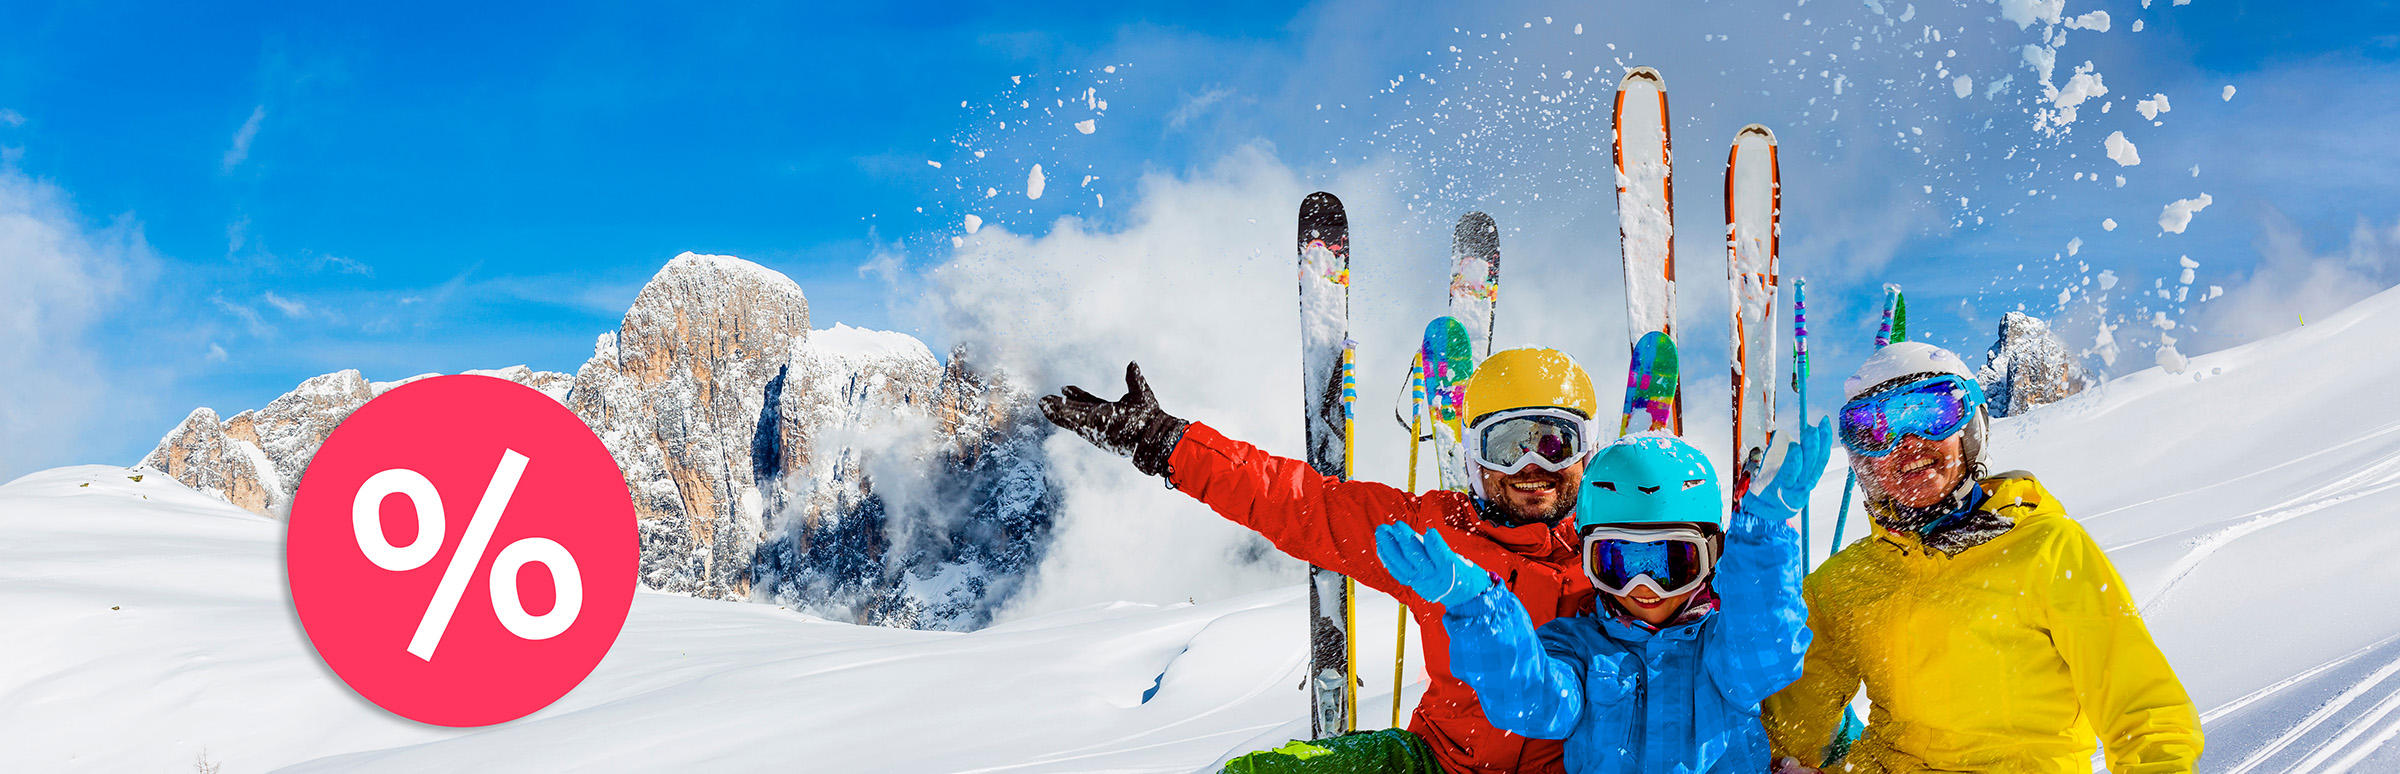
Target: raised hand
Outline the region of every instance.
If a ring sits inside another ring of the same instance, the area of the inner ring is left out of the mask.
[[[1126,396],[1116,401],[1103,400],[1075,386],[1064,386],[1060,394],[1043,396],[1038,403],[1045,417],[1054,424],[1074,433],[1101,448],[1132,460],[1138,470],[1147,475],[1165,475],[1167,463],[1188,422],[1161,411],[1137,364],[1129,362],[1126,372]]]
[[[1828,422],[1820,421],[1802,429],[1800,436],[1787,451],[1772,480],[1756,491],[1743,494],[1740,508],[1751,515],[1774,521],[1785,521],[1798,514],[1808,501],[1808,496],[1826,469],[1835,440]]]
[[[1403,524],[1389,523],[1376,528],[1377,554],[1389,574],[1423,598],[1447,607],[1470,600],[1492,586],[1494,582],[1489,572],[1457,554],[1446,545],[1437,528],[1429,528],[1421,536]]]

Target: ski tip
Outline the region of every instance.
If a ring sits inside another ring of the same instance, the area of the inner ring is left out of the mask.
[[[1762,124],[1752,123],[1742,127],[1737,133],[1736,141],[1740,142],[1744,138],[1752,136],[1760,136],[1770,145],[1774,145],[1776,141],[1774,133],[1770,128]]]
[[[1347,217],[1341,201],[1331,193],[1319,191],[1309,194],[1304,200],[1299,210],[1300,241],[1303,245],[1315,238],[1328,238],[1339,232],[1347,232]]]
[[[1485,246],[1496,245],[1498,237],[1496,221],[1487,214],[1480,212],[1470,212],[1460,217],[1454,228],[1454,246],[1475,245],[1480,247]]]
[[[1621,81],[1620,90],[1627,86],[1646,81],[1661,92],[1665,90],[1663,76],[1657,69],[1647,66],[1637,66],[1629,69]]]

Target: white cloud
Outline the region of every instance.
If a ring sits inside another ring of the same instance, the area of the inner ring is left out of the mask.
[[[210,303],[222,311],[242,322],[247,330],[254,335],[263,336],[272,333],[273,329],[265,321],[263,317],[257,309],[227,299],[221,294],[211,294]]]
[[[2353,225],[2346,244],[2327,252],[2317,252],[2292,222],[2272,210],[2265,216],[2259,245],[2260,261],[2245,279],[2226,288],[2222,296],[2203,307],[2198,326],[2212,335],[2212,348],[2250,341],[2300,325],[2303,319],[2327,316],[2400,282],[2400,219],[2387,226],[2378,226],[2361,219]]]
[[[92,438],[89,425],[117,404],[119,390],[104,376],[97,348],[88,340],[104,314],[121,295],[129,277],[154,260],[139,225],[126,218],[101,228],[86,227],[63,191],[10,168],[0,167],[0,278],[0,369],[9,382],[0,397],[0,482],[39,466],[98,461],[78,456],[104,447]],[[143,342],[120,342],[125,346],[139,346]]]
[[[222,155],[222,171],[231,172],[247,159],[253,142],[266,114],[264,105],[259,105],[237,131],[232,138],[231,146]]]
[[[0,108],[0,126],[13,127],[20,127],[26,122],[26,118],[20,113],[12,109]]]
[[[1167,115],[1167,126],[1171,129],[1180,129],[1219,103],[1234,95],[1233,89],[1225,87],[1209,89],[1198,95],[1187,100]]]
[[[298,319],[305,318],[310,314],[310,310],[305,303],[283,297],[271,291],[262,292],[261,300],[289,318]]]
[[[367,276],[373,276],[372,268],[358,261],[341,256],[326,254],[310,253],[314,269],[329,270],[340,273]]]

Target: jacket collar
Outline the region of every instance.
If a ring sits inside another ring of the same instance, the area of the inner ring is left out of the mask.
[[[1892,506],[1886,503],[1869,503],[1867,508],[1877,516],[1873,521],[1873,532],[1880,538],[1907,553],[1920,553],[1932,550],[1952,557],[2004,534],[2016,526],[2012,516],[2000,514],[1986,488],[1993,482],[1987,479],[1971,487],[1959,507],[1946,513],[1932,514],[1919,526],[1907,530],[1893,529],[1890,518]]]
[[[1557,522],[1508,525],[1485,518],[1480,508],[1476,508],[1461,527],[1466,531],[1481,535],[1510,552],[1525,556],[1544,557],[1557,556],[1561,551],[1572,553],[1581,551],[1573,535],[1571,520],[1563,518]]]

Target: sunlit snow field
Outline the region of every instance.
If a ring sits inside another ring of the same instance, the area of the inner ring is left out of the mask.
[[[35,472],[0,488],[0,770],[221,771],[662,770],[756,766],[817,771],[1191,771],[1303,731],[1303,592],[1296,586],[1186,606],[1105,605],[1035,616],[965,635],[835,624],[763,605],[640,593],[617,646],[581,687],[543,712],[492,728],[452,731],[391,717],[350,692],[314,656],[294,618],[283,586],[280,525],[185,489],[163,476],[102,465]],[[2192,359],[2184,372],[2144,371],[1995,427],[1997,464],[2034,471],[2113,556],[2202,712],[2209,739],[2204,771],[2400,771],[2400,496],[2399,359],[2383,353],[2400,334],[2400,292],[2385,292],[2339,314],[2253,344]],[[1366,723],[1389,720],[1392,605],[1372,594],[1362,612]],[[1816,496],[1820,535],[1830,528],[1842,473],[1837,464]],[[1412,657],[1404,697],[1422,691],[1422,669]]]

